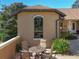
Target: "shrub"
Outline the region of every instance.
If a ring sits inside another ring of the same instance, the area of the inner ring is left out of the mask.
[[[77,37],[71,34],[68,36],[64,38],[70,40],[79,39]]]
[[[69,36],[71,34],[68,32],[61,32],[61,34],[60,38],[64,38]]]
[[[20,44],[16,44],[16,52],[19,52],[21,50],[22,50],[21,42]]]
[[[78,38],[69,32],[61,32],[61,34],[60,38],[64,38],[70,40],[76,39]]]
[[[63,39],[56,39],[53,41],[52,48],[55,52],[56,50],[56,53],[62,54],[68,52],[69,50],[69,42],[67,40]]]

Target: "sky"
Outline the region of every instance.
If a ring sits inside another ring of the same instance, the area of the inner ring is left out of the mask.
[[[9,5],[15,2],[21,2],[26,5],[30,6],[39,5],[47,6],[53,8],[71,8],[73,3],[77,0],[0,0],[0,4],[1,4],[5,5]],[[0,5],[0,9],[1,8],[3,7]]]

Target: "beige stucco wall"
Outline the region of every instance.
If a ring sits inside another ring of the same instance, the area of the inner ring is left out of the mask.
[[[59,15],[57,13],[53,12],[22,12],[18,14],[18,19],[17,17],[18,21],[17,19],[18,25],[18,35],[20,35],[21,36],[23,40],[28,41],[28,44],[33,45],[38,45],[39,41],[40,40],[33,40],[34,38],[34,16],[38,15],[43,16],[43,39],[49,40],[47,41],[47,45],[50,45],[48,41],[49,41],[54,38],[56,38],[56,20],[59,19]]]
[[[72,33],[76,33],[77,30],[79,30],[79,23],[78,25],[79,21],[74,19],[68,19],[70,20],[66,19],[63,21],[63,30],[66,31],[70,31]],[[72,25],[73,27],[72,23],[75,23],[75,30],[72,30]]]
[[[63,31],[68,31],[69,20],[64,20],[63,23],[62,27],[63,25]]]

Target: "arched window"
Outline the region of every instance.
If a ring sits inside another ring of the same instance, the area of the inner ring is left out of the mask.
[[[43,18],[40,16],[38,16],[34,18],[34,38],[43,38]]]

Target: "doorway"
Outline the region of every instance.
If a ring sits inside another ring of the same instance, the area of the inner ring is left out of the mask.
[[[71,28],[71,32],[74,33],[76,33],[76,22],[72,22]]]

